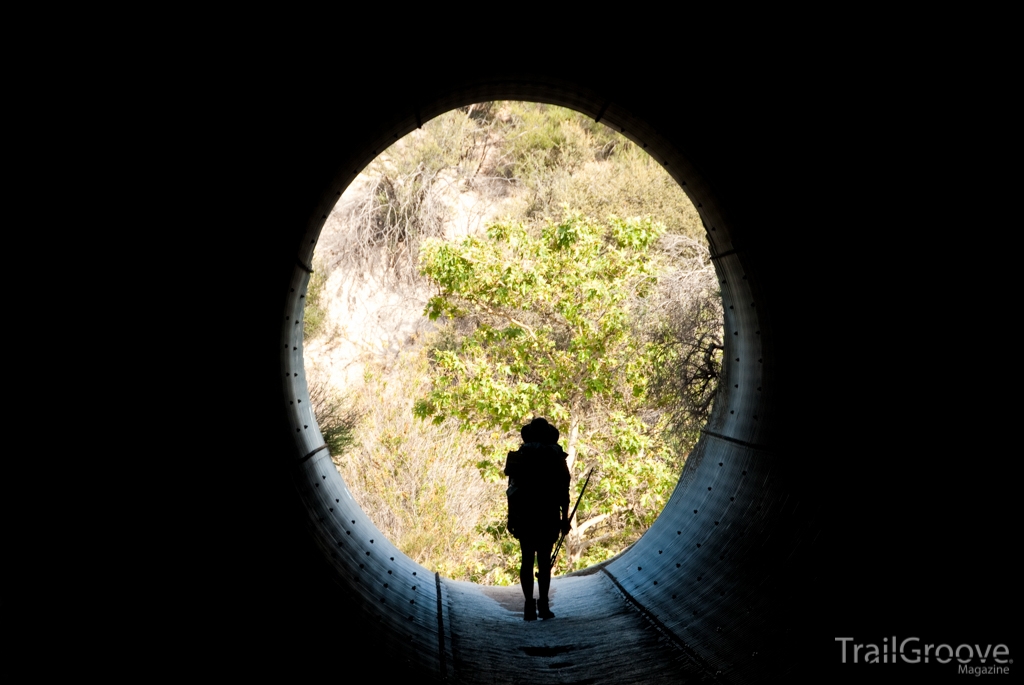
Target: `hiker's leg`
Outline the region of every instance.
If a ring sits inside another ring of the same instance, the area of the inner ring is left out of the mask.
[[[535,550],[532,541],[528,540],[525,537],[520,539],[521,555],[522,560],[521,563],[520,578],[522,590],[525,598],[528,600],[533,600],[533,571]]]
[[[546,619],[550,618],[554,618],[554,614],[550,611],[548,604],[548,594],[551,576],[551,555],[554,542],[541,545],[537,551],[539,572],[538,573],[539,598],[537,602],[537,612],[540,618]]]
[[[533,568],[536,545],[534,539],[523,536],[520,540],[522,559],[520,574],[521,585],[524,596],[524,620],[529,621],[537,620],[536,607],[533,597]]]
[[[550,584],[551,574],[551,555],[554,542],[539,545],[537,552],[538,570],[538,582],[539,598],[546,601]]]

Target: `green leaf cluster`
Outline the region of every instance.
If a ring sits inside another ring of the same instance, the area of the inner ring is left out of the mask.
[[[429,318],[470,319],[473,330],[462,338],[456,350],[436,350],[433,390],[415,405],[416,416],[442,421],[451,414],[469,428],[499,427],[507,432],[533,415],[544,415],[556,422],[567,422],[572,414],[596,405],[621,403],[628,396],[643,398],[654,349],[630,336],[630,306],[634,299],[644,297],[656,283],[656,273],[648,249],[665,228],[649,219],[611,219],[603,224],[569,212],[560,222],[548,221],[536,232],[521,222],[509,221],[491,224],[486,236],[471,236],[457,244],[436,240],[425,241],[420,253],[421,272],[438,288],[424,311]]]

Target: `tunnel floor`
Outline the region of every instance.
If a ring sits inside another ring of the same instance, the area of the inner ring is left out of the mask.
[[[703,675],[680,649],[629,603],[605,574],[599,572],[591,575],[553,579],[549,599],[554,619],[527,622],[522,619],[523,599],[520,586],[486,587],[460,581],[444,580],[449,600],[454,683],[553,683],[582,685],[588,683],[683,683],[700,681]]]

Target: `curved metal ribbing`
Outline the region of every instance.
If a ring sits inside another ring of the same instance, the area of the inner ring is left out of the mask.
[[[660,134],[629,107],[600,91],[537,79],[493,78],[412,96],[406,106],[384,112],[375,128],[362,131],[348,158],[340,160],[330,185],[322,190],[305,226],[295,228],[295,252],[281,257],[294,265],[280,328],[281,392],[294,449],[280,457],[293,463],[294,482],[319,548],[360,613],[358,620],[374,632],[382,654],[434,679],[486,680],[495,674],[458,672],[472,656],[458,647],[460,629],[451,625],[448,609],[465,625],[473,625],[472,607],[452,606],[443,580],[405,556],[386,540],[357,506],[332,463],[310,410],[303,368],[301,319],[315,241],[333,204],[362,167],[389,144],[424,121],[457,106],[490,99],[540,100],[577,109],[615,128],[645,147],[684,187],[703,218],[721,284],[726,328],[725,372],[714,413],[665,510],[644,537],[604,569],[617,590],[642,619],[670,637],[657,649],[674,650],[698,672],[729,682],[750,682],[791,669],[794,648],[786,594],[797,553],[814,533],[813,512],[801,511],[801,495],[785,464],[787,455],[777,423],[778,378],[771,303],[760,281],[766,267],[732,229],[733,215],[682,149],[678,130]],[[594,672],[595,682],[616,682],[612,665],[606,673]]]

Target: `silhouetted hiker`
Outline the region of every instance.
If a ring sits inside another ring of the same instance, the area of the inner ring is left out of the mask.
[[[558,444],[559,431],[542,418],[537,418],[521,429],[523,444],[516,452],[509,452],[504,472],[509,478],[508,498],[509,506],[509,532],[520,541],[522,557],[520,579],[525,599],[524,620],[546,619],[555,617],[548,607],[548,591],[550,583],[552,548],[560,532],[567,533],[570,527],[568,516],[570,475],[565,461],[566,455]],[[539,599],[535,605],[533,595],[533,569],[536,556],[538,568]]]

